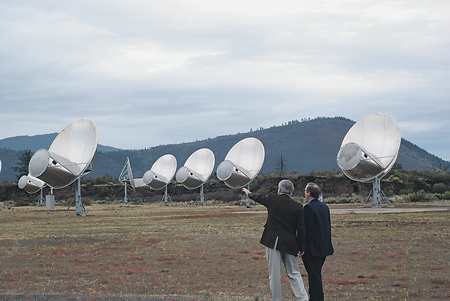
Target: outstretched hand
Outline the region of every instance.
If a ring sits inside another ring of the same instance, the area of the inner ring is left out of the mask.
[[[242,190],[247,196],[251,193],[248,189],[244,188],[242,188]]]

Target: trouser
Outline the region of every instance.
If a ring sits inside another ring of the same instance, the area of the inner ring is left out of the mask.
[[[311,301],[323,301],[324,299],[321,270],[326,258],[327,257],[314,257],[307,251],[302,257],[303,262],[306,270],[308,274],[309,292]]]
[[[301,301],[308,300],[308,295],[305,289],[300,271],[297,263],[296,256],[278,251],[276,248],[278,241],[278,237],[275,243],[274,249],[266,247],[266,256],[268,265],[269,275],[269,280],[270,288],[272,295],[272,300],[282,300],[281,279],[281,263],[283,263],[292,289],[295,296],[297,300]]]

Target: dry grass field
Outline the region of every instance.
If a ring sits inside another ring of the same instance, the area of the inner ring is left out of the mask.
[[[62,216],[66,209],[61,207],[54,211],[47,211],[42,207],[22,207],[0,212],[0,299],[37,300],[40,295],[43,300],[50,295],[52,299],[103,300],[111,299],[162,300],[270,300],[264,248],[259,242],[266,216],[264,207],[250,208],[214,205],[196,206],[179,204],[169,205],[130,205],[126,208],[119,205],[93,205],[87,207],[88,216],[84,217],[74,215]],[[354,213],[332,214],[332,229],[335,254],[327,259],[323,271],[326,300],[437,300],[450,299],[449,240],[450,222],[449,211],[386,214],[358,214]],[[287,279],[282,277],[285,300],[293,300]],[[307,276],[300,259],[299,262],[306,287]]]

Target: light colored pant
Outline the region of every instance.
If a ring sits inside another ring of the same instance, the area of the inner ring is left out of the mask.
[[[308,300],[308,295],[305,289],[301,274],[297,262],[296,257],[290,254],[279,252],[281,251],[276,250],[278,239],[277,239],[273,249],[266,247],[266,256],[268,265],[269,275],[269,283],[273,301],[282,301],[281,276],[281,263],[283,263],[292,289],[295,296],[297,300],[301,301]]]

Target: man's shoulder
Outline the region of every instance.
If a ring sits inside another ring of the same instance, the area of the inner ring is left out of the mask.
[[[289,196],[290,195],[284,194],[278,195],[272,194],[271,197],[272,200],[277,202],[282,206],[302,207],[304,206],[299,202],[296,201]]]
[[[320,201],[317,199],[313,199],[305,205],[305,207],[314,208],[314,209],[317,208],[328,208],[328,206],[324,203]]]
[[[304,207],[302,203],[295,200],[289,197],[287,200],[291,207],[292,206],[294,208],[299,209],[303,209],[303,207]]]
[[[274,200],[278,199],[279,197],[278,195],[271,193],[270,193],[266,195],[268,199],[273,201]]]

